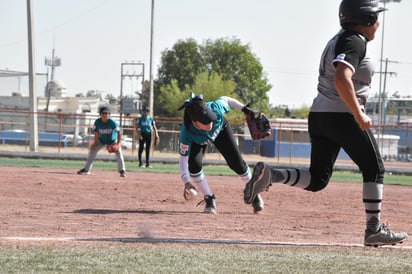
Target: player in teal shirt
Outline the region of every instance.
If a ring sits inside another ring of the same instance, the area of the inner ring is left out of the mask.
[[[152,130],[155,134],[155,138],[158,142],[159,137],[154,119],[149,114],[149,110],[146,109],[142,114],[142,115],[137,121],[137,126],[139,133],[139,146],[138,153],[139,167],[144,167],[150,168],[150,152],[152,137]],[[147,165],[143,166],[142,154],[145,147],[146,164]]]
[[[97,118],[95,121],[92,129],[95,135],[94,142],[91,146],[87,160],[84,167],[76,173],[80,175],[88,175],[93,165],[94,160],[99,150],[104,147],[112,144],[117,143],[120,147],[119,151],[115,152],[118,167],[118,171],[121,177],[126,177],[124,159],[121,148],[121,129],[119,125],[115,120],[110,117],[110,110],[106,107],[102,107],[99,112],[100,114],[100,118]]]
[[[250,180],[251,174],[248,166],[244,160],[239,150],[230,125],[224,116],[232,108],[244,110],[245,106],[237,100],[231,97],[223,96],[212,102],[203,102],[203,95],[193,96],[192,94],[192,98],[186,101],[180,109],[184,109],[184,121],[181,127],[179,138],[179,152],[180,156],[179,161],[181,177],[185,185],[184,195],[185,199],[188,199],[189,190],[198,187],[204,196],[205,208],[204,212],[209,213],[217,213],[216,201],[216,197],[210,188],[203,171],[202,164],[203,156],[208,144],[212,142],[225,159],[228,165],[235,173],[239,175],[241,181],[245,184]],[[264,204],[261,195],[257,196],[252,204],[255,213],[263,210]]]

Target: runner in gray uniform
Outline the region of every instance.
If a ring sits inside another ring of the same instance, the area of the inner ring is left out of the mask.
[[[396,233],[390,230],[387,224],[381,224],[381,206],[383,194],[384,170],[384,164],[371,128],[372,124],[371,120],[365,113],[365,107],[373,74],[373,65],[367,51],[367,43],[373,39],[379,26],[378,15],[385,10],[379,4],[377,0],[343,0],[340,5],[339,12],[339,17],[342,28],[328,43],[321,57],[318,82],[318,95],[314,100],[309,113],[308,126],[311,142],[311,161],[309,169],[277,169],[268,166],[262,162],[257,163],[254,169],[253,174],[244,191],[244,197],[245,203],[251,203],[256,194],[266,189],[274,183],[281,183],[314,192],[320,191],[328,185],[336,159],[341,148],[346,152],[359,168],[363,177],[363,200],[366,216],[366,227],[364,241],[365,246],[393,245],[405,241],[408,237],[407,233]]]

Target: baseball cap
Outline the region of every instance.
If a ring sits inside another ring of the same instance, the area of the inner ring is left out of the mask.
[[[105,113],[110,113],[110,111],[108,107],[102,107],[100,110],[100,114]]]
[[[202,107],[198,109],[193,113],[192,112],[191,119],[193,121],[198,121],[202,123],[203,124],[209,124],[209,123],[214,121],[217,119],[217,115],[211,109],[205,105],[202,106]]]

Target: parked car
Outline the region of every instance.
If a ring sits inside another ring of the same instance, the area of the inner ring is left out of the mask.
[[[94,141],[94,134],[88,134],[80,136],[82,137],[82,142],[78,144],[80,145],[78,146],[87,147],[88,147],[92,145]]]
[[[68,146],[69,145],[72,145],[75,140],[74,139],[74,134],[63,134],[63,140],[67,141]],[[83,137],[79,135],[77,135],[77,145],[79,145],[83,143]]]
[[[122,149],[132,149],[134,144],[134,148],[137,149],[137,143],[135,142],[133,142],[133,138],[129,137],[123,137],[122,140]]]
[[[70,140],[70,135],[68,135],[56,132],[40,132],[38,137],[39,139],[39,145],[50,146],[62,145],[64,147],[66,147],[72,143],[73,137]],[[2,130],[0,133],[0,144],[28,144],[30,139],[30,133],[23,130]]]

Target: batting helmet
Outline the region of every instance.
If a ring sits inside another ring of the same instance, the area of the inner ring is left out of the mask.
[[[369,26],[374,25],[378,18],[378,13],[387,10],[387,9],[379,6],[379,0],[342,0],[339,9],[339,15],[340,25],[343,27],[353,25],[358,25]]]

